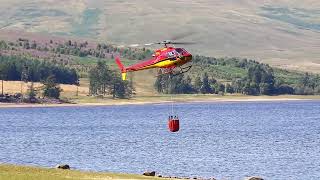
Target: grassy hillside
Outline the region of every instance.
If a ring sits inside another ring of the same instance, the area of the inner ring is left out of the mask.
[[[256,1],[243,0],[239,1],[223,0],[184,1],[130,0],[121,1],[115,0],[104,1],[100,0],[72,0],[68,1],[38,0],[1,0],[0,11],[0,27],[7,26],[1,31],[18,30],[25,30],[29,32],[37,32],[94,39],[98,41],[109,41],[119,44],[126,44],[155,41],[167,39],[176,34],[188,32],[196,32],[185,40],[200,42],[187,48],[193,53],[220,57],[218,56],[245,57],[255,59],[281,67],[298,70],[306,70],[316,72],[320,72],[320,50],[320,18],[320,2],[313,0],[300,1],[296,0],[284,0]]]
[[[8,58],[12,57],[20,59],[30,66],[31,59],[37,59],[41,61],[48,61],[59,66],[73,68],[77,71],[81,78],[88,78],[88,71],[95,66],[99,60],[105,61],[110,68],[120,72],[114,61],[114,57],[120,55],[125,66],[136,63],[141,59],[151,57],[151,53],[149,50],[133,48],[117,48],[110,44],[102,44],[87,40],[76,40],[67,38],[46,36],[42,35],[28,35],[22,34],[18,36],[7,37],[10,40],[0,41],[0,57]],[[209,57],[194,55],[193,60],[193,66],[189,73],[185,74],[191,76],[193,82],[195,82],[196,75],[202,77],[203,73],[207,72],[210,77],[216,79],[223,84],[230,83],[235,80],[247,77],[249,67],[253,66],[258,63],[253,60],[240,58],[230,58],[226,57],[222,58]],[[133,84],[136,90],[137,96],[151,96],[157,94],[154,85],[157,73],[156,70],[148,70],[139,72],[129,73],[128,77],[133,80]],[[273,68],[276,81],[280,84],[291,85],[293,88],[299,84],[304,76],[304,72],[292,71],[277,68]],[[311,77],[315,84],[311,89],[317,88],[319,77],[312,75]],[[8,79],[11,80],[20,80],[19,76],[18,79]],[[86,86],[88,93],[88,82]],[[21,68],[16,69],[20,72]],[[21,58],[21,56],[28,59]]]
[[[152,53],[149,49],[141,48],[120,48],[110,43],[100,43],[87,39],[77,39],[55,36],[49,36],[38,34],[16,34],[6,33],[10,36],[0,36],[0,55],[7,56],[25,57],[29,59],[35,59],[44,60],[60,66],[66,66],[75,69],[82,78],[88,78],[88,72],[97,62],[102,60],[106,62],[109,67],[119,72],[113,58],[120,55],[125,66],[135,63],[143,59],[150,58]],[[193,54],[193,67],[190,72],[191,78],[191,82],[195,83],[196,76],[202,76],[203,72],[207,72],[211,79],[213,78],[224,84],[235,84],[230,82],[244,81],[237,85],[237,89],[243,89],[245,78],[247,77],[250,67],[257,65],[256,59],[251,60],[246,58],[212,57],[201,56]],[[301,83],[305,75],[305,72],[280,69],[281,68],[274,68],[273,73],[275,77],[276,86],[288,85],[297,90],[298,94],[304,94],[305,90],[309,94],[313,91],[319,94],[319,76],[315,75],[308,77],[303,86],[308,86],[308,89],[302,88]],[[156,70],[151,71],[146,71],[129,74],[129,78],[133,80],[137,95],[148,96],[157,94],[154,87]],[[11,80],[18,80],[16,79],[8,79]],[[17,70],[20,72],[21,68]]]

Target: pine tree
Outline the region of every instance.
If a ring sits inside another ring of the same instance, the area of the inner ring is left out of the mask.
[[[89,71],[89,75],[90,85],[89,89],[91,95],[106,95],[108,90],[112,84],[112,72],[108,67],[104,61],[98,61],[97,65]]]
[[[58,85],[57,83],[56,85],[56,80],[54,76],[55,75],[51,75],[42,83],[44,84],[43,89],[43,96],[46,97],[52,98],[59,99],[60,95],[60,93],[62,90]]]
[[[226,86],[226,93],[234,94],[233,93],[235,92],[233,87],[228,83]]]
[[[204,73],[202,81],[202,85],[200,89],[200,92],[204,94],[210,93],[211,95],[213,92],[213,90],[210,85],[209,82],[208,74],[206,73]]]
[[[197,76],[194,83],[194,87],[197,92],[202,92],[200,90],[202,86],[203,83],[202,82],[200,76]]]
[[[158,93],[164,93],[164,90],[162,84],[162,80],[163,80],[162,76],[157,76],[156,80],[154,84],[154,86]]]
[[[117,74],[117,75],[113,77],[113,86],[111,92],[113,96],[113,98],[118,98],[122,99],[127,98],[131,98],[133,94],[133,86],[129,85],[132,83],[129,81],[124,81],[119,77],[121,76]]]

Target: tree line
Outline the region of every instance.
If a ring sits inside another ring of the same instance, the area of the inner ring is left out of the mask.
[[[266,95],[289,94],[307,95],[320,94],[320,76],[315,74],[296,72],[292,72],[285,70],[270,67],[268,64],[260,63],[254,60],[250,60],[243,58],[220,58],[208,57],[196,55],[193,60],[193,63],[204,71],[208,72],[212,76],[221,79],[225,79],[232,82],[228,86],[228,83],[223,83],[227,86],[232,88],[234,92],[251,95],[259,95],[261,94]]]
[[[226,86],[215,79],[213,78],[209,78],[208,74],[204,73],[201,77],[197,76],[194,81],[189,75],[182,74],[174,76],[167,74],[162,75],[157,77],[154,86],[157,91],[157,92],[165,94],[195,94],[199,93],[204,94],[215,94],[224,93],[226,90]]]
[[[141,60],[151,56],[152,55],[152,51],[148,49],[144,48],[140,49],[139,48],[121,47],[117,47],[111,44],[103,43],[99,43],[94,47],[88,46],[88,41],[80,42],[68,40],[63,43],[59,43],[55,42],[55,44],[51,39],[48,43],[42,44],[35,41],[30,41],[29,39],[19,38],[16,43],[10,42],[7,43],[1,39],[0,44],[0,49],[7,50],[7,49],[16,50],[16,47],[19,47],[23,49],[32,49],[40,51],[51,52],[56,54],[71,55],[75,56],[84,57],[91,56],[99,58],[112,58],[113,60],[115,54],[123,57],[128,59]]]
[[[195,93],[210,94],[239,93],[247,95],[275,95],[286,94],[311,95],[320,94],[320,80],[319,76],[313,76],[307,73],[300,77],[300,79],[297,84],[286,84],[275,78],[273,70],[270,66],[255,62],[251,64],[247,63],[250,61],[245,61],[241,66],[245,68],[246,67],[247,72],[245,76],[241,78],[233,78],[232,81],[221,83],[213,76],[209,77],[208,73],[204,72],[201,76],[197,75],[192,79],[189,75],[181,74],[177,76],[163,75],[157,77],[154,86],[159,93],[170,94],[188,94]],[[229,63],[238,63],[229,61]]]
[[[65,66],[60,65],[56,65],[52,63],[45,61],[36,60],[18,56],[8,56],[0,55],[0,78],[4,80],[17,81],[21,81],[19,80],[25,81],[40,82],[46,80],[48,77],[53,75],[57,83],[68,84],[78,84],[79,80],[76,70]]]
[[[79,79],[75,70],[70,68],[58,65],[55,65],[49,62],[30,59],[17,56],[6,56],[0,55],[0,76],[1,80],[6,80],[30,82],[41,82],[44,85],[41,89],[43,96],[58,99],[62,90],[58,84],[79,84]],[[89,89],[90,95],[97,96],[111,95],[115,98],[130,98],[134,93],[134,89],[131,81],[123,81],[118,71],[113,71],[107,66],[105,61],[99,61],[96,65],[89,70],[89,78],[90,82]],[[33,83],[29,88],[27,95],[31,98],[35,98],[39,90],[33,89]]]

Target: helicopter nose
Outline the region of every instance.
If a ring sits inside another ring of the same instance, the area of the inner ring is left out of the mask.
[[[187,61],[191,61],[192,59],[192,55],[190,54],[189,53],[186,57]]]

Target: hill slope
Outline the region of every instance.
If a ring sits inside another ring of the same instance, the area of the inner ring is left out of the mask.
[[[194,53],[213,56],[231,56],[253,58],[282,67],[316,72],[320,72],[320,2],[315,0],[300,1],[296,0],[264,0],[260,1],[238,0],[181,0],[177,1],[137,0],[111,0],[107,1],[97,0],[71,0],[67,1],[41,0],[0,0],[0,27],[6,26],[3,30],[21,29],[31,32],[42,32],[61,35],[83,37],[104,41],[111,41],[119,44],[155,41],[169,38],[173,35],[186,32],[196,32],[185,40],[199,41],[201,43],[187,48]]]

